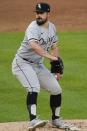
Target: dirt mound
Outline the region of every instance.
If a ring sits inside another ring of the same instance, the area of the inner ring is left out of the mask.
[[[8,123],[0,123],[0,131],[27,131],[28,129],[27,130],[28,123],[26,122],[12,122]],[[75,125],[81,129],[81,131],[87,131],[87,120],[68,120],[65,122],[70,122],[70,123]],[[63,131],[61,130],[57,128],[57,129],[53,127],[52,126],[52,125],[48,123],[44,128],[37,128],[36,131]]]
[[[52,22],[54,22],[56,26],[59,31],[64,31],[83,30],[87,30],[87,0],[65,0],[67,1],[63,0],[43,0],[45,2],[51,3],[50,4],[52,8],[51,13],[51,18]],[[2,0],[0,3],[0,32],[13,31],[24,31],[29,23],[35,18],[35,15],[33,11],[36,3],[42,0],[31,0],[33,1],[25,0]]]

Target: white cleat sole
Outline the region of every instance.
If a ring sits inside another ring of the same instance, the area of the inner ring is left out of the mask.
[[[45,126],[47,122],[45,121],[38,123],[34,126],[32,126],[28,127],[28,131],[35,131],[36,129],[37,128]]]
[[[70,127],[68,129],[68,127],[64,130],[67,131],[80,131],[80,129],[74,126]]]

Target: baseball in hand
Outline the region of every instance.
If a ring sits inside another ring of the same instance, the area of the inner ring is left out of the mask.
[[[60,80],[61,79],[61,75],[59,73],[55,74],[55,76],[56,80]]]

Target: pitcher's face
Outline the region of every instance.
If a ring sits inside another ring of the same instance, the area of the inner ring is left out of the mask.
[[[46,23],[48,20],[48,13],[46,12],[36,12],[36,21],[38,25],[42,25]]]

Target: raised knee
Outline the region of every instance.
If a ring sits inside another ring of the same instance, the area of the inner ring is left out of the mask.
[[[59,86],[56,87],[55,86],[51,92],[52,95],[55,95],[63,93],[62,92],[62,88]]]

